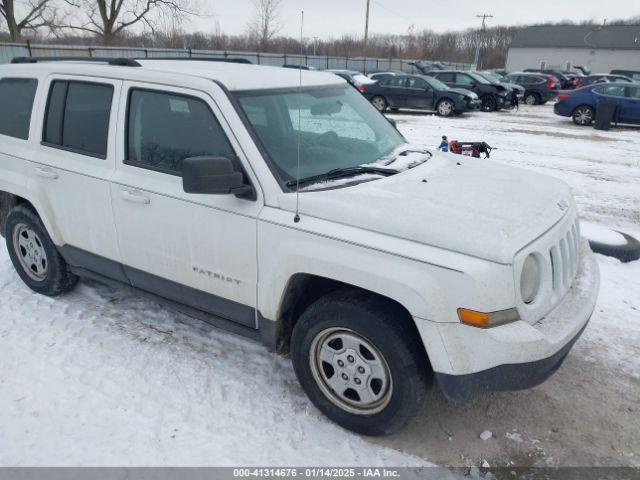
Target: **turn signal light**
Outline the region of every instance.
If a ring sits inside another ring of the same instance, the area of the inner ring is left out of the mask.
[[[568,98],[569,98],[570,95],[566,93],[562,93],[558,96],[558,100],[564,100]]]
[[[488,328],[508,323],[519,320],[519,314],[515,308],[494,312],[480,312],[462,308],[458,308],[458,315],[461,323],[480,328]]]

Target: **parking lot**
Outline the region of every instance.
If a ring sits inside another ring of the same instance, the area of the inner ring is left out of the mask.
[[[18,279],[3,245],[0,251],[0,389],[0,462],[5,465],[368,465],[372,464],[466,466],[486,463],[492,466],[640,466],[640,262],[626,264],[598,255],[602,287],[594,318],[558,373],[544,384],[530,391],[491,394],[467,404],[451,404],[434,388],[420,416],[398,435],[376,439],[361,438],[337,427],[319,413],[304,396],[288,360],[266,352],[262,346],[203,325],[136,296],[135,292],[86,282],[72,294],[54,300],[35,295]],[[431,115],[404,113],[390,115],[409,141],[436,146],[444,134],[451,140],[485,141],[495,148],[491,159],[554,176],[571,185],[583,220],[626,231],[640,239],[640,129],[620,127],[604,132],[574,126],[570,119],[553,116],[552,105],[523,107],[518,112],[476,113],[446,119]],[[484,430],[492,433],[486,441],[479,437]]]

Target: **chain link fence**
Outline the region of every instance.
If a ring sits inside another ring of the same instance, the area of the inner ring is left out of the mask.
[[[281,66],[285,64],[309,66],[320,70],[331,69],[341,69],[354,70],[366,73],[391,70],[409,73],[418,72],[410,63],[414,61],[430,62],[423,60],[391,59],[356,57],[315,56],[250,52],[190,49],[167,49],[132,47],[117,47],[33,44],[28,43],[0,43],[0,63],[10,63],[13,58],[18,57],[97,57],[120,58],[165,58],[169,57],[184,58],[242,58],[259,65]],[[468,70],[472,68],[472,64],[447,62],[436,62],[447,69]]]

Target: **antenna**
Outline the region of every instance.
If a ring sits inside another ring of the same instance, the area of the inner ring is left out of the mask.
[[[300,221],[299,208],[299,191],[300,169],[300,158],[301,136],[301,100],[300,96],[302,92],[302,73],[303,69],[299,67],[299,84],[298,107],[298,127],[297,150],[297,160],[296,183],[296,212],[294,218],[294,223],[298,223]],[[304,15],[304,11],[301,11],[300,34],[300,43],[301,57],[303,54],[303,35]]]

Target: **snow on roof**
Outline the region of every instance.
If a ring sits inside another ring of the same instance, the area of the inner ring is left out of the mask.
[[[295,87],[299,86],[301,76],[303,86],[318,86],[334,84],[345,84],[344,80],[331,73],[257,65],[230,63],[225,62],[169,60],[138,60],[142,68],[170,73],[180,73],[207,78],[219,81],[232,91]]]

